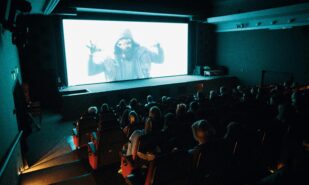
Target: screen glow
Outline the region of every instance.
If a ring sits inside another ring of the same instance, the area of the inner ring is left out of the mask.
[[[121,21],[83,20],[69,19],[63,19],[63,29],[68,86],[106,82],[168,76],[183,75],[187,74],[188,54],[188,23],[182,23],[144,22]]]

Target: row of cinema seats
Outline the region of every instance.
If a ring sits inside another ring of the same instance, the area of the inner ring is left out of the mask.
[[[121,166],[122,170],[122,174],[126,181],[130,185],[196,185],[219,184],[234,184],[231,182],[227,182],[231,178],[222,179],[220,175],[212,173],[211,169],[207,166],[205,166],[205,161],[208,161],[209,156],[204,155],[203,151],[197,151],[195,155],[194,155],[186,150],[175,150],[170,152],[159,155],[154,160],[149,162],[148,166],[144,172],[138,172],[135,170],[142,170],[136,167],[130,156],[122,156]],[[229,166],[230,160],[222,158],[222,156],[216,156],[218,160],[216,160],[212,163],[218,163],[219,159],[223,165]],[[222,168],[222,172],[223,171],[229,168]],[[218,168],[223,166],[218,164]],[[226,171],[222,173],[232,173]]]
[[[146,176],[137,176],[132,173],[135,169],[130,156],[121,155],[121,160],[119,154],[127,140],[124,135],[118,124],[117,118],[112,113],[99,116],[92,114],[86,114],[82,115],[73,128],[73,137],[75,146],[78,148],[88,146],[88,155],[89,163],[94,170],[111,164],[121,162],[122,174],[129,184],[136,185],[143,184],[147,185],[168,184],[188,184],[190,167],[190,159],[187,151],[175,151],[171,153],[160,156],[155,160],[150,162],[146,172]]]
[[[141,173],[136,173],[136,170],[140,170],[140,165],[134,160],[132,156],[127,156],[121,153],[123,147],[128,141],[120,127],[117,118],[113,112],[110,112],[100,115],[88,113],[82,115],[73,128],[73,133],[74,143],[77,148],[86,147],[88,148],[88,157],[89,163],[94,170],[104,166],[121,162],[122,175],[130,185],[156,185],[173,184],[178,185],[193,184],[203,184],[214,180],[208,173],[206,169],[205,171],[202,166],[204,158],[200,152],[194,160],[187,150],[176,150],[166,153],[157,156],[155,160],[151,161]],[[248,153],[248,151],[241,151],[242,145],[245,145],[238,137],[231,140],[233,146],[229,152],[233,154],[235,158],[239,157],[243,159],[249,156],[252,151]],[[253,134],[259,137],[251,139],[257,142],[248,142],[257,146],[263,142],[265,133],[259,131],[259,133]],[[139,146],[144,142],[140,141]],[[140,147],[136,147],[137,151]]]
[[[300,140],[307,129],[303,124],[308,115],[308,104],[297,107],[298,103],[308,102],[308,99],[296,99],[297,103],[290,100],[291,93],[282,93],[289,90],[280,89],[273,93],[271,89],[260,90],[261,94],[255,93],[244,98],[244,90],[237,88],[235,92],[231,92],[220,96],[193,100],[191,96],[186,101],[186,97],[176,99],[159,108],[164,112],[175,111],[177,116],[177,109],[179,103],[197,101],[199,110],[195,111],[197,118],[192,118],[188,112],[182,112],[184,116],[176,117],[178,127],[173,136],[168,139],[172,139],[180,135],[181,142],[174,142],[168,150],[164,148],[167,141],[166,137],[156,137],[162,150],[155,153],[155,159],[141,165],[133,156],[121,155],[122,147],[128,140],[124,138],[114,114],[97,117],[94,131],[88,131],[88,139],[93,143],[83,142],[78,143],[80,147],[86,145],[89,149],[89,160],[94,169],[112,163],[121,163],[121,173],[129,185],[180,185],[184,184],[193,185],[205,184],[209,185],[236,184],[242,185],[255,184],[262,179],[275,174],[278,178],[283,170],[288,169],[291,157],[297,159],[301,153],[296,155],[295,149],[306,144],[308,140]],[[185,128],[186,133],[193,131],[188,127],[184,127],[183,119],[192,123],[200,119],[209,119],[217,132],[213,139],[221,142],[207,142],[206,152],[202,151],[193,157],[189,151],[195,146],[193,145],[183,147],[180,143],[186,142],[187,138],[182,134]],[[283,120],[278,116],[282,110],[277,107],[283,104],[292,106],[289,114],[282,115]],[[272,94],[282,94],[283,98],[276,104],[271,103]],[[297,166],[295,172],[302,174],[309,171]],[[137,145],[136,151],[144,147],[142,138]],[[295,177],[294,171],[287,171],[288,175],[292,174],[291,179]],[[140,110],[129,105],[129,110]],[[302,98],[308,97],[308,93],[302,93]],[[158,136],[165,136],[163,130]],[[78,122],[76,134],[80,130]],[[175,146],[179,150],[174,150]]]
[[[77,121],[73,130],[73,140],[76,148],[88,147],[88,157],[90,166],[95,170],[102,166],[116,163],[120,161],[120,157],[119,152],[124,144],[128,141],[120,128],[117,119],[112,112],[105,114],[99,115],[87,113],[81,116],[79,120]]]
[[[126,180],[127,183],[131,185],[159,185],[168,184],[170,185],[175,184],[179,185],[196,184],[192,179],[200,174],[193,174],[189,172],[197,172],[200,167],[198,161],[192,165],[192,160],[187,150],[177,150],[160,155],[154,160],[149,163],[147,168],[145,168],[144,174],[135,173],[135,170],[139,170],[137,166],[132,159],[132,156],[127,156],[121,153],[123,147],[128,141],[120,127],[116,117],[113,113],[110,113],[98,116],[94,114],[87,114],[82,115],[75,125],[73,132],[74,143],[77,148],[88,147],[88,158],[90,166],[95,170],[101,167],[121,162],[122,175]],[[200,156],[197,160],[201,160]]]
[[[179,150],[180,151],[175,151],[165,154],[160,155],[154,160],[149,162],[148,166],[144,172],[137,173],[135,168],[128,156],[122,158],[121,169],[122,167],[122,174],[128,184],[133,185],[185,185],[189,184],[191,167],[191,159],[187,151],[183,151]]]

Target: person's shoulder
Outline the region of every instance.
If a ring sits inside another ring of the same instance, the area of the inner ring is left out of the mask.
[[[197,145],[192,148],[188,150],[188,153],[193,156],[199,155],[199,154],[204,152],[205,146],[204,144],[200,145],[201,144]]]
[[[143,135],[143,130],[136,130],[132,133],[131,137],[139,137],[139,136]]]

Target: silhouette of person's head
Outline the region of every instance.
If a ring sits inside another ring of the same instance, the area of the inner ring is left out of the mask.
[[[128,117],[130,124],[137,124],[139,122],[139,118],[136,112],[134,111],[130,111],[128,115]]]
[[[105,113],[110,111],[109,105],[106,103],[104,103],[102,104],[100,109],[101,113]]]
[[[96,115],[98,112],[98,110],[96,106],[90,106],[88,109],[87,113],[89,114]]]
[[[199,105],[197,101],[191,101],[189,105],[189,111],[194,112],[198,111],[199,107]]]
[[[177,118],[181,118],[185,117],[185,116],[187,110],[187,108],[186,104],[182,103],[178,104],[177,103],[176,110],[176,116]]]
[[[223,86],[221,86],[219,90],[220,96],[223,96],[227,94],[227,89]]]
[[[195,97],[197,101],[203,101],[205,98],[205,96],[203,92],[199,91],[196,93],[196,97]]]
[[[224,139],[228,139],[233,141],[240,137],[242,132],[242,127],[240,123],[236,122],[231,122],[227,125],[226,130],[226,132],[224,136]]]
[[[209,100],[213,100],[217,98],[218,97],[217,93],[213,90],[210,90],[209,93]]]
[[[157,120],[161,119],[161,110],[158,108],[160,107],[154,106],[150,108],[149,113],[149,117],[150,117],[155,120]]]
[[[152,95],[148,95],[147,98],[147,103],[152,103],[154,101]]]
[[[191,126],[194,138],[199,144],[203,144],[209,142],[207,141],[212,140],[215,135],[215,130],[213,126],[205,120],[201,120],[194,122],[192,126]]]
[[[130,104],[130,107],[132,110],[136,110],[138,106],[138,102],[136,98],[132,98],[130,101],[129,106]]]
[[[168,113],[164,115],[164,125],[163,129],[166,130],[166,129],[175,127],[177,124],[176,116],[172,113]]]

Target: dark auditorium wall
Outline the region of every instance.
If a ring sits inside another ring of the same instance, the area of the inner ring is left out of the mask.
[[[234,75],[238,77],[241,83],[248,85],[255,85],[260,83],[262,70],[284,72],[292,73],[296,81],[303,84],[305,83],[309,83],[309,26],[304,27],[299,27],[291,29],[279,30],[265,30],[243,31],[235,32],[217,33],[216,64],[220,66],[227,66],[230,75]],[[279,73],[270,73],[273,75],[283,75]]]
[[[0,103],[0,108],[1,112],[0,117],[0,167],[1,167],[9,150],[13,144],[19,132],[17,121],[16,117],[13,111],[15,107],[14,102],[13,91],[16,81],[12,77],[12,73],[19,71],[19,59],[18,52],[16,46],[12,44],[11,39],[12,34],[8,31],[4,30],[0,24]],[[12,158],[8,165],[4,174],[0,179],[0,184],[17,184],[17,170],[20,164],[21,159],[20,152],[20,146],[18,145],[16,150],[13,154]],[[20,80],[20,75],[16,73],[16,77]]]
[[[303,3],[307,3],[309,1],[307,0],[269,0],[265,1],[257,0],[210,0],[212,3],[212,7],[211,16],[218,16],[234,14],[253,11],[261,10],[266,9],[279,7],[286,6]]]
[[[58,82],[58,77],[63,70],[61,67],[63,66],[62,53],[62,43],[58,43],[61,41],[61,33],[58,31],[60,24],[56,16],[48,16],[37,14],[22,16],[18,22],[20,26],[28,29],[28,32],[25,36],[27,40],[27,43],[25,47],[19,49],[20,55],[22,75],[23,81],[29,84],[30,90],[30,95],[33,101],[40,101],[43,108],[53,108],[57,106],[58,100],[57,88]],[[60,66],[58,62],[61,62]]]

